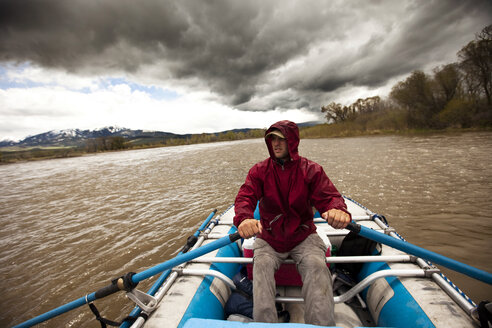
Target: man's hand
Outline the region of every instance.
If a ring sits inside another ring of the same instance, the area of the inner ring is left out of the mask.
[[[351,220],[350,215],[345,212],[341,210],[335,209],[331,209],[321,215],[323,219],[325,219],[333,228],[338,229],[342,229],[346,227]]]
[[[255,219],[245,219],[245,220],[241,222],[238,228],[239,233],[242,238],[247,239],[252,237],[257,234],[262,232],[262,227],[260,221]]]

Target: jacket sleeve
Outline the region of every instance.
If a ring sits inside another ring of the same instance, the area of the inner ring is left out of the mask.
[[[234,224],[237,228],[240,223],[244,220],[248,218],[254,218],[254,212],[256,208],[257,202],[262,198],[263,192],[263,182],[260,177],[258,165],[254,165],[250,170],[246,178],[245,182],[240,188],[237,196],[235,200],[235,211]]]
[[[348,211],[344,200],[342,196],[328,177],[321,166],[317,164],[313,164],[308,170],[309,182],[309,187],[311,194],[311,201],[314,206],[321,214],[331,209],[338,209],[343,211],[350,215],[351,215]]]

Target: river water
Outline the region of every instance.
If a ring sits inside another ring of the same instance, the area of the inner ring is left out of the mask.
[[[251,140],[107,153],[74,158],[41,161],[0,166],[0,326],[11,326],[85,295],[109,284],[112,279],[130,271],[139,272],[174,256],[187,238],[215,207],[221,213],[231,204],[250,167],[269,155],[262,139]],[[321,164],[340,192],[360,202],[373,211],[385,215],[393,227],[410,242],[492,273],[492,132],[414,136],[384,136],[330,139],[301,140],[300,154]],[[87,305],[47,322],[44,327],[99,327]],[[492,287],[443,268],[444,273],[475,301],[492,298]],[[122,318],[133,308],[122,292],[95,302],[103,315],[113,319]],[[142,282],[138,289],[147,290],[151,282]]]

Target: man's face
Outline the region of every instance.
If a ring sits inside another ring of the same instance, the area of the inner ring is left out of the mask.
[[[288,147],[286,139],[282,138],[276,135],[273,135],[269,138],[271,139],[272,147],[274,154],[277,159],[281,159],[284,160],[288,159],[289,155]]]

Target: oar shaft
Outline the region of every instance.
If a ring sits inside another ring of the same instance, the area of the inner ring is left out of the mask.
[[[139,283],[139,282],[155,275],[166,270],[189,261],[227,245],[241,238],[237,232],[236,233],[223,237],[215,241],[183,254],[176,257],[132,276],[132,281],[135,283]]]
[[[207,227],[209,223],[216,213],[217,211],[217,209],[214,209],[204,221],[202,224],[195,233],[194,235],[197,237],[198,237],[201,231]]]
[[[389,236],[352,222],[346,228],[357,233],[362,236],[372,240],[386,245],[410,254],[430,261],[434,263],[448,268],[484,282],[492,285],[492,274],[483,270],[474,267],[420,247],[393,237]]]
[[[92,293],[88,295],[61,306],[45,313],[22,323],[13,328],[20,328],[31,327],[45,321],[67,312],[83,305],[91,302],[96,299],[95,294],[96,293]]]

